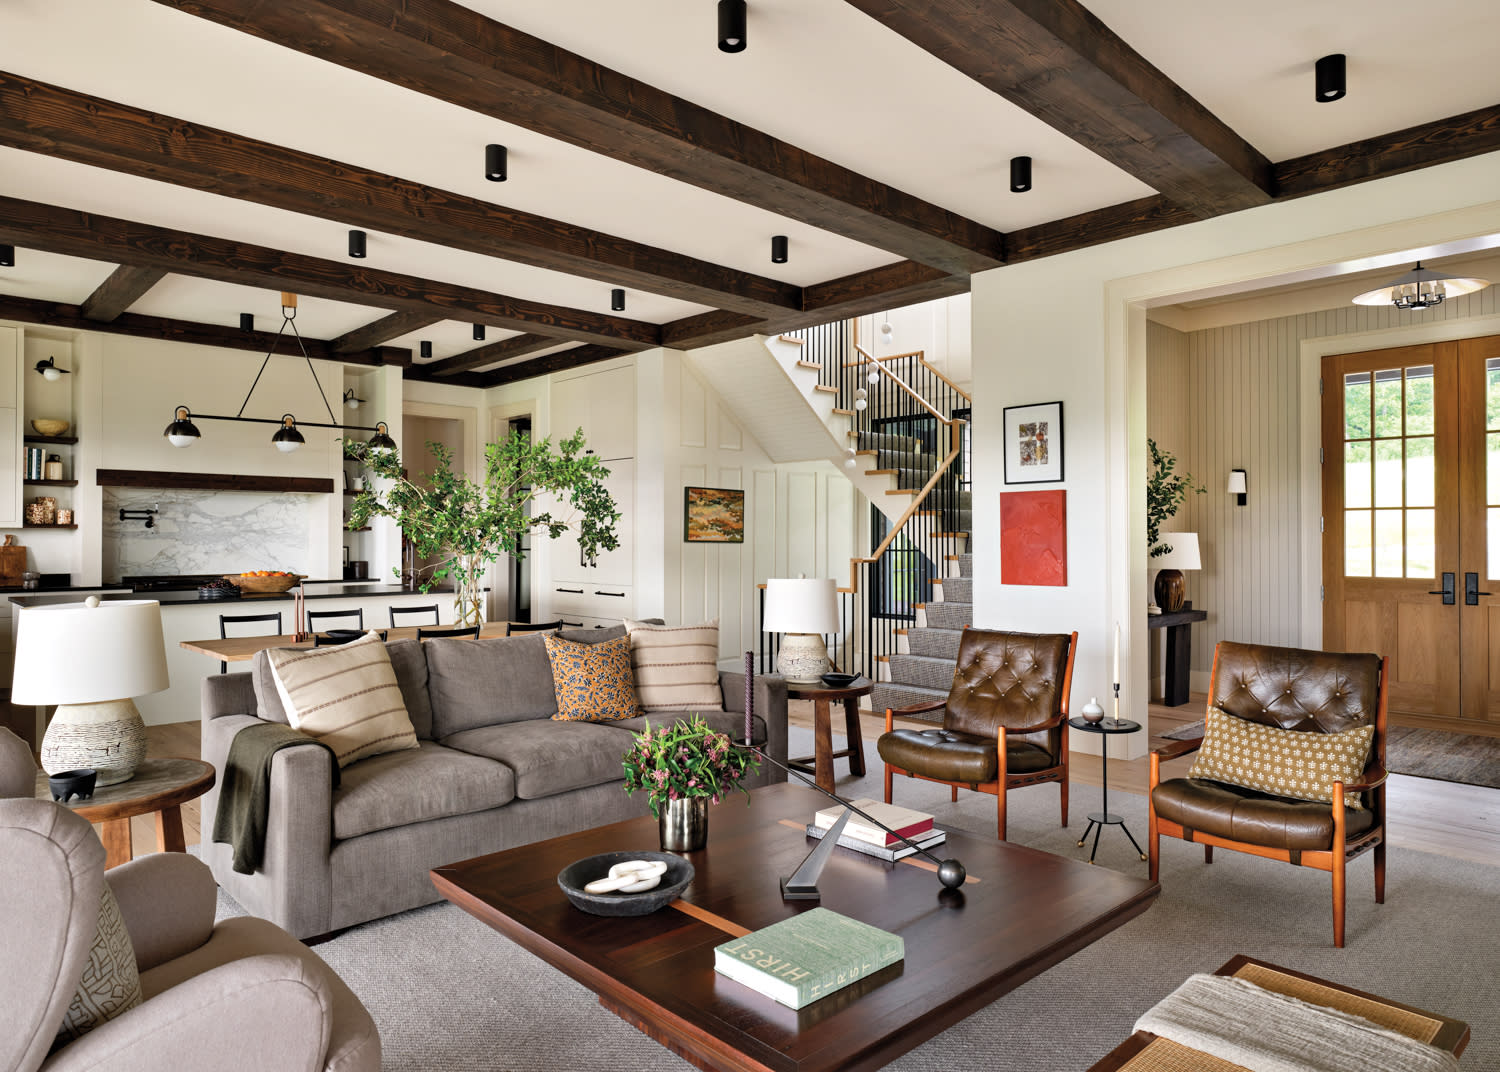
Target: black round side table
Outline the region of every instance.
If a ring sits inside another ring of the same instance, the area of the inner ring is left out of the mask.
[[[1076,844],[1082,848],[1092,830],[1094,839],[1088,862],[1094,864],[1101,832],[1107,825],[1119,825],[1143,861],[1148,858],[1126,826],[1124,817],[1108,812],[1108,739],[1101,741],[1102,811],[1088,814],[1089,823],[1082,838]],[[1142,725],[1135,721],[1106,718],[1097,723],[1091,723],[1080,717],[1069,718],[1068,725],[1075,729],[1104,736],[1135,733],[1143,729]]]

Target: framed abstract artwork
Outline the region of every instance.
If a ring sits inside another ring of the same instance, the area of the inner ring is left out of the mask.
[[[1004,407],[1003,414],[1004,456],[1004,480],[1006,484],[1057,482],[1064,480],[1063,453],[1063,402]]]
[[[696,487],[684,487],[684,542],[744,543],[745,494],[743,490]]]
[[[1002,492],[1000,497],[1001,584],[1066,587],[1067,583],[1067,549],[1066,490],[1048,490],[1044,491]]]

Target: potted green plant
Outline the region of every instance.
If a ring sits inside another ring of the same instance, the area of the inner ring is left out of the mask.
[[[1153,439],[1148,439],[1151,467],[1147,488],[1147,545],[1151,559],[1166,554],[1172,549],[1170,543],[1161,543],[1160,525],[1175,515],[1189,493],[1203,494],[1207,489],[1197,483],[1190,473],[1175,473],[1176,459],[1171,452],[1160,449]]]
[[[484,621],[483,578],[489,565],[503,555],[522,556],[521,540],[527,532],[540,532],[553,540],[575,528],[581,552],[588,558],[619,546],[614,528],[621,515],[602,482],[610,474],[597,457],[586,453],[582,430],[553,447],[549,437],[534,442],[520,433],[486,446],[483,483],[453,470],[451,451],[436,443],[427,444],[436,463],[423,484],[408,477],[397,450],[346,440],[345,452],[373,475],[353,499],[348,527],[357,530],[377,515],[392,518],[422,557],[438,560],[415,582],[424,593],[443,580],[451,580],[455,594],[457,622],[474,626]],[[554,508],[533,513],[532,505],[542,493],[550,496]],[[571,518],[553,511],[572,509]]]
[[[648,718],[646,729],[635,736],[633,745],[623,756],[625,792],[646,791],[653,815],[658,818],[662,850],[675,852],[700,850],[706,844],[708,804],[717,803],[734,788],[749,794],[742,782],[745,777],[758,768],[759,756],[748,749],[735,749],[728,735],[711,729],[700,715],[693,715],[653,731]]]

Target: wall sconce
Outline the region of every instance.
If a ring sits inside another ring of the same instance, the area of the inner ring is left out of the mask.
[[[62,375],[68,374],[72,371],[56,366],[54,358],[50,356],[45,359],[37,362],[34,367],[36,372],[40,374],[48,381],[55,381],[60,379]]]
[[[1228,482],[1227,493],[1237,496],[1237,505],[1244,507],[1247,503],[1247,487],[1246,470],[1237,468],[1231,470]]]

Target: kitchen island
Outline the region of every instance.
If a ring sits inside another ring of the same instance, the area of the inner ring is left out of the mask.
[[[77,593],[33,591],[9,596],[14,629],[20,627],[19,618],[26,608],[79,601],[86,594],[97,594],[101,601],[154,600],[160,603],[170,687],[159,693],[133,698],[147,725],[198,720],[201,714],[200,695],[203,680],[219,672],[218,665],[198,654],[183,649],[180,642],[219,635],[219,615],[282,613],[282,634],[293,629],[294,593],[248,594],[229,599],[201,599],[195,590],[141,592],[92,588]],[[366,628],[384,628],[390,624],[389,608],[437,605],[441,624],[454,624],[454,598],[451,592],[433,591],[429,593],[394,584],[307,581],[305,594],[309,607],[317,611],[362,609]],[[232,632],[249,633],[262,623],[251,623]],[[328,623],[336,627],[352,623],[336,621]],[[37,741],[43,725],[39,714]]]

